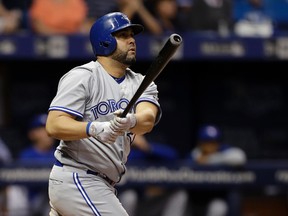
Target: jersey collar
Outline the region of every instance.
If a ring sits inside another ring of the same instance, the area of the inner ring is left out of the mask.
[[[124,78],[125,80],[125,75],[119,78],[115,77],[111,75],[110,75],[119,85],[122,81],[123,83]]]

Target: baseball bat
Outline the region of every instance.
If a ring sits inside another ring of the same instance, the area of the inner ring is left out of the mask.
[[[148,69],[144,78],[137,90],[130,101],[127,106],[124,110],[120,117],[125,117],[131,109],[137,100],[145,90],[158,76],[163,70],[170,60],[176,51],[178,47],[182,44],[182,38],[180,35],[173,33],[175,34],[171,34],[162,48],[159,52],[158,55],[153,61]]]

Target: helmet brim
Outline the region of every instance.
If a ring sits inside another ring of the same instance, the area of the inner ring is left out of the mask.
[[[126,24],[128,25],[124,25],[116,29],[111,33],[113,33],[129,28],[131,28],[134,34],[135,35],[136,35],[144,31],[144,27],[142,25],[138,24]]]

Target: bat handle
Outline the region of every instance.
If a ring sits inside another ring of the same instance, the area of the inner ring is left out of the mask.
[[[134,103],[134,100],[133,103],[129,103],[120,116],[122,118],[126,117],[126,116],[131,109]]]
[[[125,118],[128,113],[129,110],[127,109],[126,108],[120,116],[121,118]]]

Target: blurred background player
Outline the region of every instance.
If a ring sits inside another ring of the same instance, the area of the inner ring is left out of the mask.
[[[235,146],[230,145],[223,142],[223,136],[222,132],[218,126],[211,124],[207,124],[199,128],[197,139],[197,144],[195,148],[191,152],[188,159],[192,162],[192,165],[215,166],[227,166],[235,168],[245,165],[247,161],[246,153],[241,149]],[[206,190],[196,191],[194,190],[190,192],[189,211],[193,216],[224,216],[228,215],[229,210],[227,200],[227,191],[218,190]]]
[[[43,165],[51,164],[51,168],[54,163],[54,152],[56,148],[56,140],[48,136],[45,127],[46,123],[47,115],[46,113],[40,113],[33,116],[28,124],[27,131],[27,137],[29,141],[28,145],[21,151],[18,158],[18,162],[22,164],[45,164]],[[33,185],[27,186],[19,186],[13,185],[9,188],[11,189],[10,196],[9,211],[11,215],[28,216],[47,216],[50,210],[49,201],[47,193],[47,186],[43,187],[43,185],[37,186]]]
[[[30,142],[27,147],[22,150],[19,156],[19,160],[24,161],[31,161],[35,162],[36,161],[41,162],[41,161],[54,163],[54,153],[56,146],[56,142],[54,138],[49,137],[45,128],[47,116],[46,112],[42,114],[38,114],[33,116],[29,123],[27,132],[27,136]]]
[[[191,160],[198,164],[211,165],[221,165],[238,166],[246,164],[246,156],[245,152],[241,149],[235,146],[231,146],[230,144],[223,143],[222,132],[219,127],[211,124],[208,124],[201,127],[198,132],[198,138],[197,145],[191,152]]]
[[[24,197],[22,188],[17,186],[11,185],[1,185],[0,188],[0,215],[7,216],[28,216],[28,212],[26,212],[26,209],[28,205],[25,201],[25,197]],[[11,140],[8,139],[8,142],[4,141],[4,139],[0,138],[0,166],[5,166],[13,163],[14,162],[14,158],[8,146],[9,146]]]
[[[1,137],[0,138],[0,167],[5,165],[9,165],[13,160],[12,154],[11,154],[10,150],[7,145]],[[3,187],[1,184],[0,189],[0,215],[6,215],[7,213],[7,186],[4,185]]]

